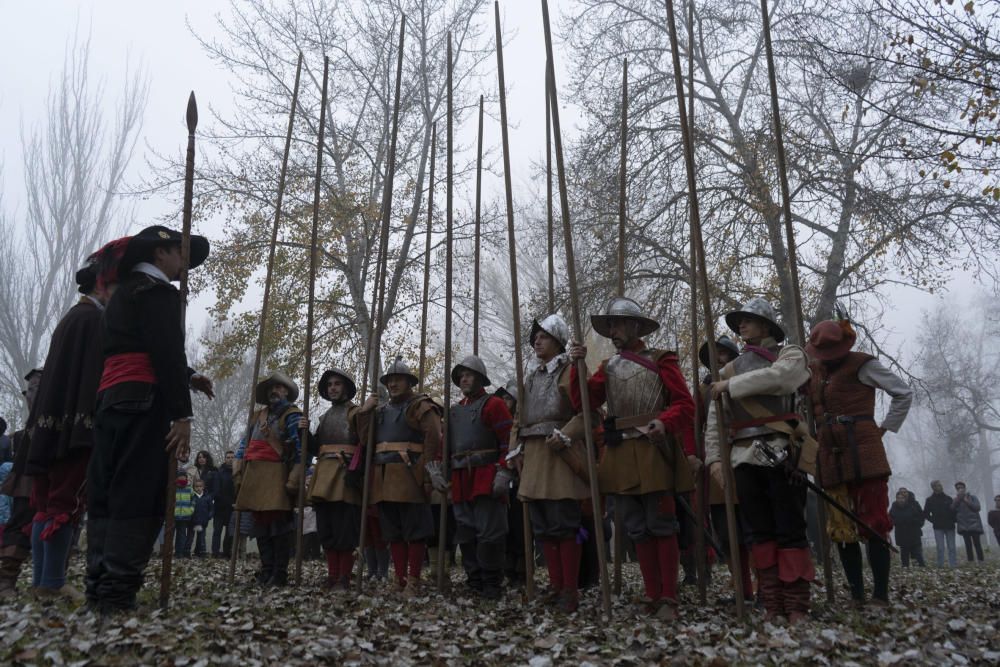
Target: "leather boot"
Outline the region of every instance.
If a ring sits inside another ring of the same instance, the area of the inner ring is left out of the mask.
[[[116,519],[108,519],[103,555],[104,570],[97,585],[98,609],[102,614],[109,614],[121,611],[128,611],[137,608],[136,596],[143,583],[144,573],[156,541],[162,521],[159,517],[122,520]]]
[[[472,592],[478,595],[482,593],[484,584],[482,576],[483,572],[479,562],[477,544],[476,542],[466,542],[459,544],[462,559],[462,565],[466,575],[466,585]]]
[[[274,587],[283,587],[288,585],[288,569],[294,532],[290,531],[272,538],[274,551],[274,567],[272,575],[267,584]]]
[[[477,543],[477,561],[480,567],[480,577],[482,584],[481,594],[484,599],[496,601],[502,598],[503,567],[504,559],[504,543]]]
[[[259,554],[261,566],[255,577],[256,582],[261,585],[266,585],[273,576],[274,568],[275,549],[274,544],[274,538],[270,536],[262,536],[256,538],[257,546]]]
[[[811,583],[815,578],[815,572],[809,547],[800,548],[778,549],[778,574],[782,584],[782,603],[790,625],[794,625],[808,619]]]
[[[757,570],[758,582],[758,597],[765,610],[765,620],[773,621],[785,613],[781,584],[779,576],[777,553],[777,543],[772,541],[752,545],[751,549]]]
[[[886,546],[879,542],[869,541],[867,548],[868,559],[873,577],[873,594],[872,601],[873,605],[885,607],[889,606],[889,578],[891,562],[890,552]]]
[[[837,547],[844,573],[848,583],[852,600],[857,608],[863,607],[865,600],[865,593],[861,549],[859,543],[838,543]]]
[[[105,570],[103,560],[103,553],[107,532],[108,518],[88,518],[86,535],[87,539],[85,584],[85,593],[88,607],[96,611],[98,607],[98,584]]]

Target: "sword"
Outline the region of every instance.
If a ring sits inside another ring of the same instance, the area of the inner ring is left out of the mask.
[[[716,552],[721,557],[726,554],[714,533],[702,523],[701,528],[710,545]],[[674,496],[677,503],[689,518],[697,524],[697,517],[687,500],[683,495],[677,494]]]
[[[813,491],[828,504],[836,509],[852,521],[859,527],[863,529],[873,538],[894,553],[899,553],[898,549],[879,534],[855,513],[841,504],[816,484],[803,475],[803,479],[806,486]],[[776,466],[782,463],[787,457],[787,451],[784,456],[779,456],[763,443],[755,440],[753,446],[759,460],[763,459],[772,466]]]

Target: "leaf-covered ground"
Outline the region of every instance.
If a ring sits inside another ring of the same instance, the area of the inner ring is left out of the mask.
[[[836,604],[828,607],[822,587],[815,587],[813,620],[793,628],[771,625],[754,613],[746,623],[737,622],[728,607],[714,605],[729,578],[717,568],[706,608],[697,606],[697,588],[683,588],[681,621],[668,624],[639,616],[628,600],[640,589],[637,565],[625,565],[626,592],[615,601],[611,621],[600,617],[597,589],[585,591],[579,612],[568,617],[550,608],[523,604],[521,591],[508,589],[501,603],[480,603],[463,595],[460,568],[452,569],[453,593],[443,596],[430,588],[424,597],[406,601],[382,587],[367,587],[363,597],[318,591],[322,573],[319,563],[307,563],[303,587],[263,590],[248,582],[255,564],[241,563],[236,587],[226,586],[226,562],[190,559],[177,564],[171,610],[165,615],[155,608],[157,560],[152,562],[139,614],[104,621],[68,602],[36,602],[23,585],[18,597],[0,604],[0,660],[3,664],[108,665],[150,664],[201,667],[209,665],[398,664],[611,665],[681,664],[717,666],[731,664],[909,665],[1000,664],[1000,559],[976,566],[964,565],[955,571],[932,568],[902,570],[894,562],[892,578],[893,607],[888,610],[853,610],[840,589]],[[76,557],[71,568],[71,582],[80,585],[83,565]],[[546,576],[538,571],[540,589]]]

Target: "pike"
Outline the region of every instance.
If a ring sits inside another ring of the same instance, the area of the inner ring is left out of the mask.
[[[705,459],[704,445],[701,429],[701,411],[698,350],[699,344],[697,317],[697,293],[695,267],[697,261],[694,244],[691,244],[690,272],[689,279],[691,290],[690,316],[691,320],[691,355],[693,388],[695,395],[694,430],[696,453],[701,462]],[[687,27],[688,31],[688,110],[689,128],[693,151],[695,139],[694,104],[694,0],[686,0],[688,11]],[[704,606],[707,602],[707,553],[705,539],[706,534],[701,531],[695,531],[696,569],[700,603]],[[694,518],[700,527],[705,528],[705,509],[709,502],[708,477],[706,466],[701,466],[696,477],[696,495],[698,502]],[[713,547],[721,558],[724,552],[713,543]],[[694,218],[690,216],[693,230]]]
[[[198,121],[198,114],[195,93],[191,91],[187,105],[186,120],[188,132],[184,185],[182,223],[180,286],[180,317],[182,332],[185,328],[187,302],[189,290],[188,277],[190,262],[190,243],[193,209],[193,191],[195,148],[195,133]],[[177,458],[168,454],[166,465],[167,470],[165,494],[166,501],[159,598],[160,607],[164,612],[168,608],[171,589],[173,549],[175,527],[174,512],[176,497]]]
[[[255,389],[260,371],[265,334],[278,232],[280,225],[288,162],[299,93],[303,55],[299,51],[283,156],[278,185],[274,219],[272,226],[263,299],[259,318],[258,331],[250,393],[249,407],[247,420],[248,424],[252,421],[256,402],[255,397]],[[234,514],[236,533],[231,549],[228,578],[228,582],[231,586],[234,582],[241,518],[241,511],[235,510]]]
[[[516,244],[510,158],[505,79],[499,2],[495,0],[495,27],[501,124],[501,129],[509,260],[509,270],[511,281],[512,320],[514,337],[514,362],[519,402],[524,398],[524,368],[521,362],[522,344],[516,252]],[[525,600],[530,603],[534,598],[534,545],[530,520],[528,502],[522,502],[522,517],[525,569]],[[552,305],[552,267],[551,180],[549,190],[549,231],[550,309],[555,309]],[[519,426],[521,412],[519,408],[515,417],[519,422],[514,426]],[[547,119],[548,115],[549,96],[546,88]]]
[[[559,185],[568,281],[575,338],[579,341],[583,341],[583,332],[581,324],[580,304],[576,277],[572,233],[569,213],[568,192],[564,161],[549,14],[548,0],[541,0],[547,60],[547,84],[550,92],[553,133]],[[601,504],[597,484],[596,458],[593,436],[586,363],[584,359],[578,359],[575,363],[580,393],[581,413],[583,417],[591,500],[594,519],[599,567],[602,604],[605,615],[611,618],[611,601],[604,544],[604,535]]]
[[[381,214],[380,245],[373,296],[371,327],[367,355],[371,380],[372,392],[377,396],[377,377],[380,364],[380,351],[383,331],[386,320],[384,309],[390,223],[391,219],[399,121],[400,99],[406,19],[405,13],[401,18],[398,46],[392,123]],[[371,465],[374,449],[375,418],[373,413],[371,426],[368,431],[362,494],[362,517],[369,503],[371,486]],[[359,593],[363,590],[364,558],[358,557],[357,589]],[[367,521],[361,520],[358,551],[363,548],[366,536]],[[377,293],[377,310],[375,305]]]
[[[308,422],[310,413],[312,386],[312,362],[314,315],[315,311],[315,291],[318,251],[318,233],[320,198],[327,105],[329,66],[329,57],[324,55],[324,62],[318,135],[312,223],[309,249],[310,255],[309,283],[306,330],[304,386],[303,397],[303,416]],[[296,585],[302,585],[302,565],[305,499],[306,491],[305,474],[309,459],[309,428],[301,428],[300,433],[300,460],[301,470],[298,481],[298,485],[296,534],[295,577]]]
[[[546,121],[546,180],[547,240],[548,244],[547,255],[548,297],[548,313],[555,313],[554,258],[554,238],[553,205],[552,165],[551,136],[551,124],[550,99],[546,85],[545,105]]]
[[[453,80],[452,35],[449,31],[446,56],[447,60],[446,163],[446,238],[445,321],[444,382],[444,399],[441,454],[446,480],[449,476],[449,429],[451,398],[451,382],[449,377],[451,364],[453,289],[452,291],[453,266]],[[438,589],[443,591],[445,587],[445,564],[447,521],[447,493],[442,493],[441,507],[439,512],[438,555],[436,576]]]
[[[481,241],[481,206],[482,172],[483,132],[483,95],[480,95],[479,102],[477,155],[475,207],[474,252],[474,288],[473,303],[474,307],[473,328],[473,354],[478,356],[479,352],[480,289],[480,263]]]
[[[424,268],[422,296],[421,337],[419,367],[419,382],[418,393],[424,393],[424,382],[426,354],[430,267],[433,217],[435,163],[436,159],[436,121],[432,127],[432,131],[428,196],[427,224],[424,259]]]
[[[774,127],[776,156],[782,200],[782,209],[786,235],[787,257],[793,301],[796,330],[799,343],[805,345],[804,313],[798,274],[797,257],[797,250],[791,210],[791,196],[788,178],[779,103],[778,98],[768,6],[768,0],[760,0],[762,19],[762,32],[764,37],[771,109]],[[817,504],[817,517],[819,525],[819,547],[823,568],[827,599],[830,604],[835,601],[835,593],[825,506]],[[815,435],[816,431],[810,395],[805,393],[805,408],[807,425],[810,433]]]
[[[697,258],[700,291],[706,332],[711,333],[714,329],[708,287],[708,281],[698,201],[692,137],[684,103],[684,91],[675,21],[673,0],[665,0],[679,117],[686,168],[692,233],[692,243],[695,247],[693,253]],[[734,546],[738,544],[734,497],[735,482],[731,461],[731,448],[722,401],[717,399],[717,423],[722,451],[721,460],[725,483],[724,487],[729,544],[733,546],[729,551],[733,570],[732,575],[736,604],[736,614],[739,619],[745,617],[742,579],[738,551]],[[713,380],[718,381],[719,377],[718,355],[714,344],[709,344],[708,349]]]
[[[628,115],[628,58],[623,59],[620,140],[619,191],[619,228],[617,274],[618,282],[618,295],[625,297],[625,265],[627,210],[627,147]],[[615,503],[614,512],[613,560],[614,564],[614,595],[621,595],[622,587],[623,546],[624,536],[622,530],[624,522],[624,513],[619,503]]]

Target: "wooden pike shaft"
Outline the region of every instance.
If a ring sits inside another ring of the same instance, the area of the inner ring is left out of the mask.
[[[694,431],[697,457],[703,462],[705,457],[702,429],[701,404],[700,397],[699,360],[698,356],[699,342],[697,318],[697,292],[695,267],[697,262],[697,257],[694,244],[691,244],[690,275],[691,299],[691,341],[692,385],[695,398]],[[694,0],[686,0],[687,9],[688,53],[688,110],[689,130],[694,151],[696,144],[695,120],[694,59]],[[698,581],[699,601],[704,606],[707,602],[707,550],[704,530],[698,528],[695,532],[696,572]],[[705,467],[701,466],[696,477],[696,491],[697,497],[696,520],[701,528],[706,526],[705,510],[708,505],[708,473]],[[695,218],[691,215],[692,235]]]
[[[576,279],[572,232],[569,213],[568,192],[562,145],[560,121],[548,4],[547,0],[542,0],[542,9],[547,61],[547,77],[551,100],[551,110],[553,131],[566,255],[568,287],[570,291],[575,340],[582,341],[581,309]],[[603,515],[597,485],[596,457],[592,429],[592,418],[587,380],[586,360],[580,359],[575,364],[579,384],[581,405],[584,424],[588,468],[593,515],[595,519],[596,544],[604,545],[603,522],[598,519]],[[598,548],[602,604],[606,617],[611,617],[611,601],[605,550]]]
[[[546,121],[546,200],[547,222],[547,243],[548,309],[549,313],[555,313],[554,254],[554,232],[553,199],[551,133],[551,113],[550,108],[551,102],[548,92],[548,86],[546,85],[545,105]]]
[[[693,235],[692,241],[696,247],[703,313],[706,333],[714,331],[708,287],[707,272],[699,212],[692,138],[684,104],[684,90],[674,13],[673,0],[665,0],[680,123],[686,167]],[[732,470],[728,429],[725,423],[725,412],[721,401],[716,401],[716,410],[720,441],[722,445],[722,464],[725,480],[725,495],[729,542],[732,546],[738,544],[736,529],[734,494],[735,482]],[[737,617],[744,618],[745,607],[738,549],[734,547],[730,551]],[[714,345],[708,345],[710,364],[713,380],[719,380],[719,370],[717,352]]]
[[[378,296],[377,301],[376,317],[371,320],[371,334],[369,340],[368,362],[370,366],[372,393],[377,395],[377,375],[380,364],[380,351],[383,332],[388,318],[384,310],[389,238],[398,136],[401,86],[406,20],[406,15],[402,14],[397,51],[397,64],[395,82],[393,111],[390,140],[383,194],[377,274],[374,289]],[[372,462],[374,450],[375,414],[373,409],[366,445],[365,469],[362,493],[362,514],[367,509],[370,499]],[[356,586],[360,593],[363,588],[364,558],[357,558],[358,570]],[[367,521],[361,521],[359,540],[359,552],[365,545]]]
[[[514,217],[506,93],[502,39],[499,3],[495,0],[495,28],[501,124],[501,128],[509,259],[509,270],[511,281],[512,320],[514,337],[514,360],[519,406],[524,396],[524,370],[521,357],[522,349],[521,326],[516,251],[516,238]],[[525,597],[528,602],[532,601],[535,595],[534,578],[534,552],[528,502],[523,502],[522,507],[522,517],[525,563]],[[520,419],[521,410],[518,409],[514,419]],[[551,239],[551,206],[550,208],[550,235]],[[552,253],[550,241],[548,252]],[[553,296],[550,290],[550,302]],[[546,96],[548,106],[548,94]]]
[[[447,476],[449,469],[449,451],[450,439],[449,430],[452,383],[450,379],[451,361],[453,292],[452,288],[453,268],[453,78],[452,36],[449,31],[447,49],[447,106],[446,129],[446,234],[445,327],[444,376],[444,403],[442,437],[442,456],[443,466]],[[438,589],[444,591],[446,575],[445,558],[447,523],[447,496],[442,494],[439,516],[439,532],[437,570],[436,575]]]
[[[312,369],[313,335],[315,316],[315,288],[318,258],[318,232],[326,117],[329,69],[329,57],[324,55],[324,68],[322,84],[320,114],[317,144],[317,152],[312,223],[309,250],[310,259],[305,352],[305,365],[303,399],[303,416],[308,420],[310,416],[312,389]],[[297,505],[298,517],[296,524],[296,532],[295,579],[296,585],[301,585],[306,484],[305,480],[309,459],[309,428],[300,429],[300,461],[301,471],[299,478]]]
[[[788,268],[790,276],[795,318],[795,330],[799,344],[805,345],[804,313],[798,273],[797,250],[791,208],[791,197],[787,171],[786,156],[783,139],[783,130],[780,113],[768,5],[768,0],[761,0],[762,30],[764,39],[772,115],[774,127],[776,156],[782,199],[782,209],[785,226]],[[824,573],[827,601],[832,604],[836,598],[830,552],[830,542],[827,530],[827,517],[825,503],[817,503],[817,517],[819,525],[819,546]],[[805,400],[807,425],[811,433],[816,432],[810,396],[806,394]]]
[[[479,103],[477,157],[475,207],[474,254],[474,289],[473,300],[474,306],[473,329],[473,355],[479,355],[480,294],[481,217],[482,164],[483,142],[483,95],[480,95]]]
[[[424,258],[424,270],[422,296],[421,334],[419,368],[419,385],[418,389],[419,393],[424,393],[424,383],[426,356],[427,325],[429,298],[429,289],[430,267],[433,219],[433,204],[436,151],[436,123],[433,123],[432,130],[431,149],[429,179],[427,223]]]
[[[275,211],[269,248],[263,298],[259,319],[258,332],[250,391],[247,423],[251,423],[256,402],[255,391],[261,365],[269,305],[278,232],[280,225],[282,206],[285,189],[288,162],[299,93],[303,54],[299,52],[297,62],[295,78],[278,185]],[[230,554],[228,581],[231,586],[235,579],[235,569],[237,556],[236,540]],[[238,538],[241,512],[236,509],[235,518],[236,531]]]
[[[186,120],[188,132],[183,203],[180,285],[180,317],[182,332],[185,328],[187,301],[189,289],[188,280],[188,272],[190,264],[190,241],[193,211],[193,190],[195,147],[195,133],[198,121],[198,113],[195,95],[193,90],[189,97],[186,112]],[[165,498],[166,502],[159,596],[160,607],[164,612],[168,608],[172,581],[172,565],[175,524],[174,518],[177,460],[173,453],[168,453],[166,460],[166,471]]]
[[[625,297],[625,266],[627,207],[627,143],[628,113],[628,61],[626,57],[623,61],[620,139],[619,200],[619,226],[617,274],[619,296]],[[614,594],[620,596],[622,588],[623,545],[624,537],[622,529],[624,520],[624,515],[620,505],[616,502],[614,520]]]

